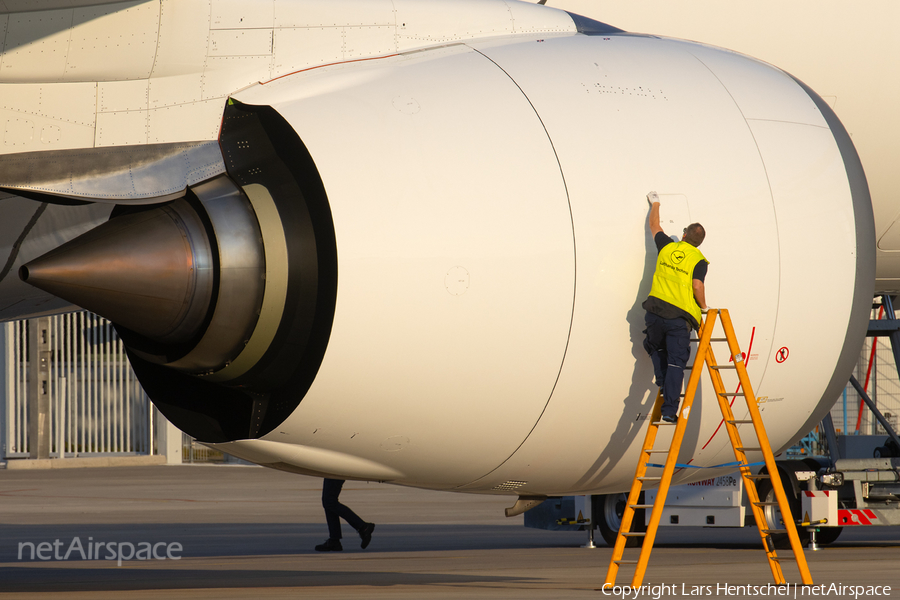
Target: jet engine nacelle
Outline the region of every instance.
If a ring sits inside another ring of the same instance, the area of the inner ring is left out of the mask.
[[[865,333],[874,275],[874,229],[865,178],[850,139],[829,108],[808,88],[775,67],[700,44],[606,31],[593,35],[526,37],[460,44],[308,70],[238,92],[226,108],[220,141],[228,176],[194,189],[187,199],[166,209],[170,233],[183,264],[210,265],[208,275],[185,274],[159,330],[118,321],[142,383],[166,415],[184,430],[237,456],[285,470],[350,478],[387,480],[425,487],[526,495],[619,490],[627,487],[656,391],[649,360],[642,349],[643,310],[657,254],[647,227],[647,192],[659,192],[665,232],[680,237],[683,226],[699,220],[709,233],[701,249],[710,261],[707,302],[731,309],[773,447],[785,448],[822,417],[845,384]],[[683,451],[700,467],[733,461],[710,386],[691,415]],[[113,216],[107,226],[143,218],[132,209]],[[39,262],[26,268],[33,279],[43,271]],[[196,313],[193,328],[174,323]]]

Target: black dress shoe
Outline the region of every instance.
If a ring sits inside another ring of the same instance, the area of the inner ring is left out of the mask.
[[[315,550],[321,552],[325,552],[342,551],[343,549],[340,540],[332,538],[329,538],[322,544],[315,546]]]
[[[667,423],[676,423],[677,421],[677,416],[675,415],[662,415],[661,420]]]
[[[370,544],[375,525],[374,523],[367,523],[359,531],[360,536],[362,540],[361,544],[361,548],[364,549]]]

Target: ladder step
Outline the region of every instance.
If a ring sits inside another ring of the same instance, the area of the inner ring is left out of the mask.
[[[671,423],[664,421],[659,421],[651,423],[656,426],[674,426],[678,423]]]
[[[747,475],[743,476],[748,479],[769,479],[770,475],[766,473],[766,474]]]
[[[644,477],[640,477],[636,478],[637,480],[642,481],[658,481],[662,479],[662,477],[656,477],[642,476]]]
[[[779,506],[779,502],[754,502],[753,505],[756,506],[762,507],[763,506]]]
[[[780,534],[787,533],[787,529],[765,529],[762,533],[769,534],[773,534],[771,533]]]
[[[735,450],[747,452],[745,451],[760,451],[763,449],[759,447],[735,447]]]
[[[719,365],[715,366],[711,366],[708,368],[715,370],[732,369],[736,369],[736,365],[723,365],[717,366]]]
[[[635,504],[633,505],[628,505],[632,508],[638,509],[640,508],[644,508],[644,509],[648,508],[652,508],[655,506],[652,504]]]
[[[626,532],[621,534],[625,537],[637,537],[646,536],[646,532]]]
[[[665,449],[661,449],[663,450],[649,450],[645,451],[646,453],[651,454],[661,453],[668,454],[670,450]]]
[[[732,393],[722,392],[717,394],[720,396],[727,397],[731,396],[740,397],[746,397],[745,393]]]
[[[635,565],[639,562],[636,560],[615,560],[614,563],[617,564],[621,565],[626,564],[635,564]]]
[[[727,338],[710,338],[709,342],[723,342],[728,341]],[[701,340],[698,338],[692,338],[691,337],[690,342],[698,342]]]
[[[751,420],[727,420],[726,422],[730,424],[751,424],[754,422]]]

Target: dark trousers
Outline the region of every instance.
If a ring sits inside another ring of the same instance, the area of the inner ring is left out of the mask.
[[[329,537],[333,539],[341,539],[342,535],[341,531],[340,518],[342,518],[358,531],[365,525],[365,522],[348,507],[340,503],[338,499],[345,481],[325,478],[323,483],[322,502],[326,517],[329,533]]]
[[[661,415],[676,416],[682,390],[685,368],[690,355],[690,340],[691,326],[684,318],[666,319],[647,311],[645,315],[646,335],[643,346],[652,359],[657,385],[663,390],[664,402]]]

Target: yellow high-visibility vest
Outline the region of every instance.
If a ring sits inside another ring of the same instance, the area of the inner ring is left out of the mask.
[[[668,244],[660,251],[652,284],[650,295],[669,303],[683,310],[694,317],[698,325],[702,322],[702,314],[701,309],[694,298],[692,281],[694,268],[701,260],[706,261],[702,253],[695,246],[683,241],[675,243]]]

